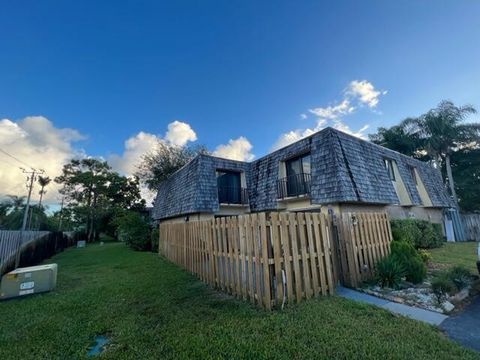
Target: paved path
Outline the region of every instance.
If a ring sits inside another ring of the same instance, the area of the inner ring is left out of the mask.
[[[438,313],[410,306],[404,304],[396,303],[357,291],[339,286],[336,290],[336,295],[353,300],[368,303],[383,308],[397,314],[399,314],[416,320],[425,322],[432,325],[440,325],[444,320],[448,319],[448,316]],[[480,335],[480,328],[479,326],[477,335]],[[478,308],[480,313],[480,302]]]
[[[464,346],[475,350],[480,351],[480,296],[479,296],[459,314],[450,317],[442,323],[440,327],[445,331],[450,338],[458,342]]]

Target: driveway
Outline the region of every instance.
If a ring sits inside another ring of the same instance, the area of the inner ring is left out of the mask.
[[[464,309],[464,311],[458,314],[450,317],[443,321],[440,327],[447,333],[448,337],[458,342],[464,346],[480,352],[480,296],[478,296],[473,302]]]

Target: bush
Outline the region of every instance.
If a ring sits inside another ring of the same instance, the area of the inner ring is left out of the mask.
[[[416,284],[421,282],[425,279],[427,270],[425,265],[421,257],[414,247],[410,244],[406,242],[400,241],[393,241],[391,244],[391,256],[395,258],[402,266],[405,270],[405,274],[406,280]]]
[[[411,219],[404,219],[402,220],[392,220],[391,223],[392,234],[395,241],[401,241],[406,242],[412,245],[416,248],[422,248],[426,249],[440,247],[443,242],[443,237],[441,227],[439,224],[433,224],[425,220]]]
[[[429,252],[425,249],[419,249],[418,252],[422,260],[425,264],[427,264],[432,260],[432,256],[430,252]]]
[[[132,211],[127,211],[119,215],[112,221],[116,226],[116,232],[119,240],[124,242],[132,249],[140,251],[145,251],[151,249],[151,234],[149,225],[140,214]]]
[[[455,286],[452,282],[447,273],[441,272],[432,279],[431,286],[432,291],[436,297],[438,302],[441,303],[446,299],[447,294],[453,292]]]
[[[448,271],[448,277],[455,286],[458,291],[460,291],[469,285],[469,284],[471,280],[471,274],[469,270],[464,267],[460,266],[454,266],[453,268]]]
[[[405,270],[395,257],[391,256],[387,256],[376,263],[376,275],[378,283],[383,287],[387,287],[396,289],[400,286],[402,279],[405,274]]]

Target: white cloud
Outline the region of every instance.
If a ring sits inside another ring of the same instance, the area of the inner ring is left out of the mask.
[[[135,135],[127,139],[124,143],[124,151],[122,155],[113,154],[108,157],[108,161],[114,170],[126,175],[133,175],[135,172],[140,162],[143,155],[153,150],[158,142],[162,139],[155,135],[141,131]]]
[[[329,105],[325,107],[316,107],[308,110],[307,112],[316,116],[316,125],[312,128],[298,129],[290,131],[280,135],[271,148],[272,151],[290,144],[323,129],[328,125],[334,128],[360,138],[366,139],[365,131],[369,128],[369,124],[365,124],[359,130],[352,130],[343,120],[344,117],[352,114],[366,105],[371,112],[378,113],[375,109],[379,103],[381,95],[385,95],[388,91],[382,91],[375,89],[374,85],[366,80],[354,80],[349,83],[347,87],[343,92],[341,100],[333,105]],[[303,113],[300,116],[302,120],[308,117]]]
[[[141,131],[129,138],[124,143],[124,150],[122,155],[112,154],[108,157],[108,162],[112,165],[113,169],[125,175],[129,176],[134,174],[143,156],[147,153],[153,150],[158,142],[163,141],[176,146],[184,146],[189,142],[198,140],[196,134],[189,124],[176,120],[168,124],[166,133],[164,137],[150,133]]]
[[[341,131],[360,138],[365,139],[367,138],[367,134],[364,133],[369,127],[368,123],[357,130],[353,130],[339,119],[331,120],[322,119],[318,119],[315,128],[297,129],[280,135],[271,148],[270,151],[274,151],[293,143],[299,140],[323,129],[329,126]]]
[[[362,139],[367,139],[367,134],[366,136],[365,131],[369,128],[368,124],[363,125],[360,129],[356,130],[352,130],[348,125],[339,120],[337,120],[333,122],[332,127],[336,129],[351,135],[358,137]]]
[[[197,139],[196,133],[193,130],[189,124],[176,120],[168,125],[168,130],[165,136],[165,140],[173,145],[180,146],[184,146],[190,141],[196,141]]]
[[[345,92],[346,95],[352,97],[357,98],[360,103],[366,105],[371,108],[375,108],[378,104],[380,95],[385,95],[388,91],[380,91],[376,90],[372,83],[366,80],[355,80],[350,82]]]
[[[303,113],[301,115],[300,113],[300,117],[303,121],[304,120],[308,118],[307,114]]]
[[[60,175],[63,165],[72,158],[82,154],[72,147],[72,143],[85,138],[77,130],[66,128],[56,128],[50,120],[41,116],[30,116],[18,121],[14,121],[7,119],[0,120],[0,147],[20,160],[33,167],[45,170],[45,174],[52,178]],[[0,196],[10,195],[27,195],[25,184],[26,176],[18,167],[28,167],[2,153],[0,157]],[[46,188],[47,192],[44,198],[46,204],[58,202],[58,185],[53,182]],[[38,199],[39,186],[36,185],[32,193],[32,200],[35,204]]]
[[[320,118],[325,119],[336,119],[344,115],[354,112],[355,107],[351,105],[349,99],[343,99],[338,105],[332,106],[314,108],[309,110],[309,112],[315,115]]]
[[[279,137],[271,147],[271,151],[274,151],[286,146],[299,140],[314,133],[316,131],[313,129],[308,129],[308,128],[303,130],[299,129],[290,131],[286,133],[280,135]]]
[[[220,157],[234,160],[245,161],[250,161],[254,159],[254,155],[250,152],[253,147],[249,141],[245,137],[241,136],[236,139],[230,139],[228,143],[217,146],[212,155]]]

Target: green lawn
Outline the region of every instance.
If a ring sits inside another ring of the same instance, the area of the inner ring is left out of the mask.
[[[385,311],[335,297],[324,297],[279,311],[269,313],[222,295],[210,289],[189,274],[151,253],[132,252],[120,244],[112,244],[90,246],[85,249],[70,249],[51,260],[59,264],[58,287],[54,292],[0,303],[0,359],[80,359],[85,357],[87,347],[96,334],[108,334],[114,343],[99,357],[106,359],[206,359],[210,358],[245,359],[301,359],[305,358],[346,359],[378,358],[383,359],[480,359],[478,354],[465,350],[448,340],[435,328],[404,318],[396,317]]]
[[[463,266],[467,268],[475,274],[479,274],[476,267],[477,253],[477,249],[478,243],[474,242],[460,242],[456,243],[446,243],[440,248],[428,250],[432,253],[432,262],[435,264],[447,265],[450,266],[459,265]]]

